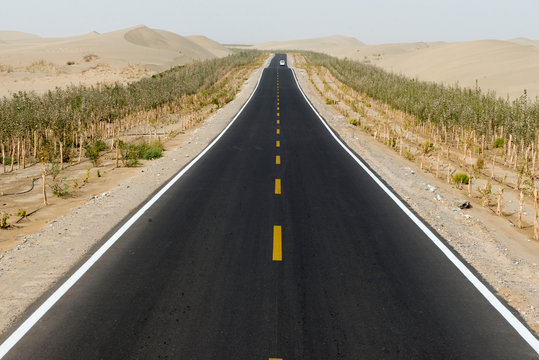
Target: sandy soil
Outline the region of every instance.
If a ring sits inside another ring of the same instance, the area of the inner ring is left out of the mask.
[[[92,169],[89,183],[79,190],[78,197],[64,199],[49,197],[53,204],[35,214],[41,218],[29,217],[37,224],[45,218],[53,219],[45,227],[40,229],[29,226],[26,234],[20,234],[16,248],[0,254],[0,332],[6,331],[10,324],[18,318],[28,306],[55,284],[97,243],[117,224],[159,187],[174,175],[209,144],[211,140],[221,132],[243,105],[254,89],[262,70],[261,68],[251,74],[234,100],[194,128],[176,136],[170,141],[165,143],[164,158],[145,162],[142,167],[114,169],[111,159],[105,160],[100,168],[103,177],[98,178],[95,173],[98,169]]]
[[[496,40],[487,40],[451,43],[440,42],[428,43],[423,42],[373,45],[366,45],[353,38],[340,36],[323,38],[263,43],[252,47],[266,50],[275,49],[293,49],[323,52],[333,56],[367,62],[381,67],[387,70],[423,80],[441,82],[451,85],[458,84],[465,87],[475,87],[476,81],[484,91],[491,90],[496,92],[498,96],[514,98],[521,96],[526,89],[532,99],[539,95],[539,41],[520,38],[506,41]]]
[[[471,265],[476,269],[479,273],[506,302],[515,309],[534,332],[539,335],[539,244],[530,240],[529,231],[520,231],[504,218],[497,217],[489,210],[473,202],[473,208],[462,210],[454,205],[455,200],[466,198],[462,191],[447,183],[442,179],[436,179],[431,173],[421,170],[418,163],[407,160],[363,131],[352,125],[334,107],[326,105],[325,100],[316,90],[303,69],[295,69],[301,86],[316,108],[345,142],[397,193],[429,224]],[[289,65],[293,65],[293,58],[289,55]]]
[[[232,51],[218,43],[203,36],[184,37],[167,31],[151,29],[141,25],[130,28],[102,34],[94,32],[79,36],[64,38],[41,38],[35,35],[9,31],[0,31],[0,96],[8,96],[19,91],[35,91],[39,94],[56,87],[64,87],[70,85],[89,85],[99,83],[129,82],[145,76],[196,60],[209,59],[229,55]]]

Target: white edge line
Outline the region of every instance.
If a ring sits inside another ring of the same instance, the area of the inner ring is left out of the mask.
[[[235,116],[216,138],[172,179],[139,210],[118,230],[77,270],[37,309],[0,345],[0,359],[4,357],[20,340],[52,307],[99,259],[156,201],[171,187],[199,160],[214,146],[233,124],[243,111],[250,101],[256,92],[260,83],[263,73],[269,65],[262,69],[257,83],[253,91],[248,99]]]
[[[503,305],[493,293],[469,270],[439,238],[414,214],[409,209],[352,151],[338,138],[308,99],[300,86],[294,70],[291,69],[298,88],[311,108],[329,132],[337,142],[364,170],[401,209],[430,239],[447,257],[488,301],[507,321],[539,355],[539,341],[514,315],[507,307]]]

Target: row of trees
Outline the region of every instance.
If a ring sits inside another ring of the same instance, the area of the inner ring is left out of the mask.
[[[34,93],[21,92],[0,100],[0,143],[2,150],[2,164],[9,165],[15,163],[24,164],[26,158],[30,156],[36,161],[52,161],[55,156],[63,157],[71,152],[65,150],[81,147],[82,142],[93,141],[104,133],[113,134],[123,128],[122,122],[135,114],[154,109],[168,108],[184,96],[191,95],[209,88],[234,68],[251,63],[261,54],[257,51],[242,51],[220,59],[196,62],[184,66],[176,67],[162,73],[125,85],[117,83],[113,85],[75,86],[64,89],[58,88],[40,96]]]
[[[310,63],[327,68],[338,80],[357,91],[377,100],[381,101],[396,109],[406,112],[422,122],[430,122],[436,125],[441,125],[451,131],[455,128],[462,130],[473,131],[479,136],[484,136],[487,143],[492,144],[500,135],[508,140],[510,135],[514,143],[528,145],[537,144],[539,125],[539,99],[532,100],[528,98],[526,91],[518,98],[514,100],[505,99],[496,97],[494,92],[483,93],[477,85],[474,89],[462,88],[455,86],[446,86],[438,83],[421,81],[396,74],[387,72],[379,67],[346,59],[340,59],[319,53],[305,52],[304,55]]]

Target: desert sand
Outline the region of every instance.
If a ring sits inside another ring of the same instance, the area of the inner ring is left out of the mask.
[[[539,95],[539,41],[521,38],[506,41],[496,40],[486,40],[450,43],[440,42],[426,43],[422,42],[374,45],[366,45],[354,38],[339,36],[332,36],[327,38],[261,43],[252,47],[265,50],[276,49],[307,50],[322,52],[334,56],[367,62],[381,67],[386,70],[427,81],[442,82],[449,85],[457,84],[462,87],[475,87],[476,81],[483,91],[495,91],[497,96],[515,98],[521,96],[526,89],[529,98],[534,99]]]
[[[83,35],[65,38],[42,38],[35,35],[12,31],[0,31],[0,96],[8,96],[19,91],[34,91],[41,93],[54,88],[71,85],[124,82],[136,80],[143,76],[148,75],[197,60],[203,60],[227,56],[231,50],[204,36],[195,36],[185,37],[167,31],[152,29],[141,25],[130,28],[102,34],[94,32]]]

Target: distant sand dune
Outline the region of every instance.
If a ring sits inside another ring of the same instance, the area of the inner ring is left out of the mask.
[[[522,38],[506,41],[488,40],[452,43],[439,42],[427,43],[422,42],[374,45],[365,45],[356,39],[342,36],[334,36],[325,38],[264,43],[252,46],[261,49],[293,49],[319,51],[341,58],[345,57],[374,64],[390,71],[427,81],[442,82],[451,85],[457,84],[467,87],[474,87],[477,82],[484,91],[490,90],[495,91],[497,96],[515,98],[523,94],[525,88],[532,99],[539,95],[539,41]]]
[[[171,67],[188,63],[197,60],[210,59],[229,55],[232,51],[216,42],[201,36],[188,38],[167,31],[152,29],[141,25],[129,28],[102,34],[94,32],[67,38],[41,38],[35,35],[11,31],[0,31],[0,65],[4,65],[4,69],[14,69],[9,72],[0,72],[0,96],[23,90],[42,92],[60,86],[84,84],[94,84],[98,82],[132,81],[136,78],[133,74],[151,73],[165,70]],[[45,63],[49,65],[45,68],[32,65],[36,63]]]

